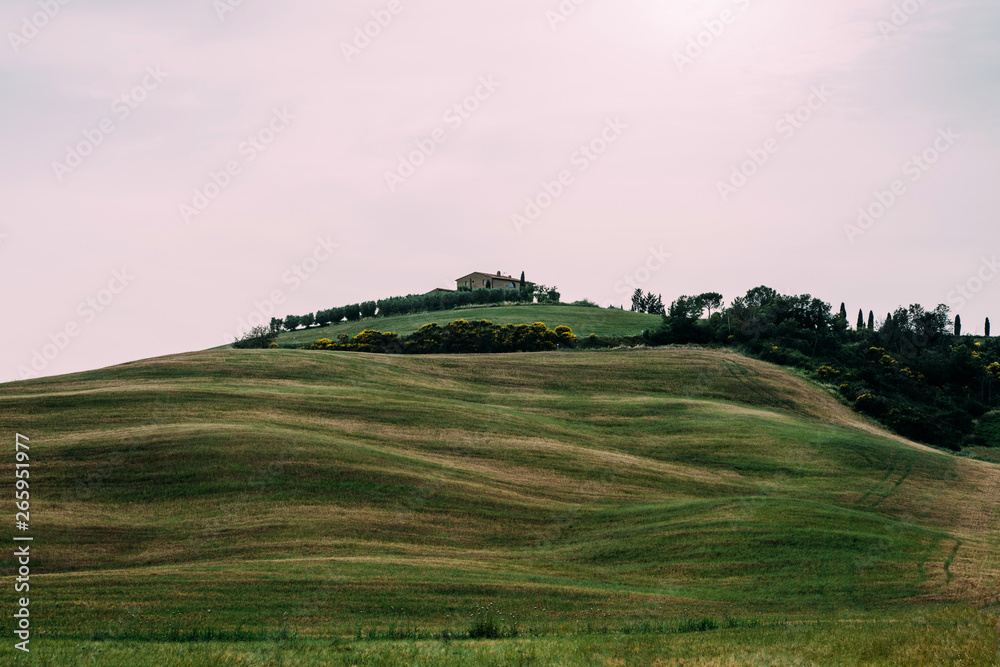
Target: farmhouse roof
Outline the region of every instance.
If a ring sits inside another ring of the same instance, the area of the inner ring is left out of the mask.
[[[460,280],[469,276],[474,275],[481,275],[496,279],[503,280],[508,280],[517,282],[519,279],[508,276],[502,275],[486,272],[477,272],[479,271],[466,274],[456,279],[456,280]]]

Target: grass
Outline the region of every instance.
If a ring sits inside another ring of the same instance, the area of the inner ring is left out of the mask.
[[[988,462],[947,455],[879,431],[802,377],[730,352],[695,349],[613,350],[501,355],[412,357],[284,350],[244,351],[224,349],[153,359],[86,373],[0,385],[0,423],[32,438],[32,584],[33,660],[46,664],[484,664],[650,664],[658,659],[708,665],[732,657],[732,664],[882,664],[949,662],[963,652],[969,665],[996,660],[1000,514],[1000,468]],[[0,555],[5,572],[16,566],[10,549]],[[0,475],[12,480],[11,459],[0,464]]]
[[[541,320],[553,328],[560,325],[569,326],[580,338],[594,334],[603,337],[638,336],[645,329],[658,327],[661,322],[660,316],[613,309],[564,305],[522,304],[506,306],[480,306],[451,310],[369,319],[283,333],[278,338],[278,344],[297,344],[310,343],[322,338],[334,339],[341,334],[353,336],[367,329],[393,332],[403,336],[414,332],[422,326],[429,323],[446,324],[457,319],[478,320],[485,319],[498,324],[530,324]]]
[[[40,639],[29,662],[39,665],[93,664],[156,667],[166,664],[263,666],[354,665],[361,667],[379,667],[393,665],[478,665],[504,667],[512,665],[681,665],[698,666],[721,665],[774,666],[822,665],[834,667],[852,665],[886,666],[905,665],[993,665],[998,660],[993,617],[974,610],[953,608],[932,608],[895,615],[854,619],[832,619],[813,622],[782,622],[756,627],[727,627],[679,632],[580,633],[566,636],[517,637],[512,639],[460,641],[445,639],[363,640],[311,640],[240,642],[104,642]],[[8,648],[2,647],[0,655],[10,654]]]

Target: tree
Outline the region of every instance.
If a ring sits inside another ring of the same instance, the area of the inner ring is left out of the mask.
[[[987,317],[985,321],[985,337],[990,337],[990,321],[988,317]]]
[[[841,302],[840,312],[840,316],[842,320],[846,323],[848,318],[847,313],[846,307],[845,303]]]
[[[554,303],[559,303],[561,296],[556,286],[552,286],[554,287],[549,288],[546,294],[548,298],[548,300]]]
[[[632,305],[631,310],[634,312],[645,312],[644,294],[640,288],[637,288],[632,295]]]
[[[665,314],[665,308],[662,299],[662,295],[654,295],[651,293],[647,293],[646,298],[646,312],[655,315],[661,315]]]
[[[550,300],[550,293],[555,291],[558,295],[557,288],[547,286],[543,284],[534,284],[533,295],[535,299],[537,299],[538,303],[544,303]]]
[[[865,328],[865,324],[863,310],[859,309],[858,317],[856,326],[856,330],[859,331],[863,330]]]
[[[954,324],[954,334],[956,337],[960,337],[962,328],[961,319],[960,315],[956,314]]]
[[[704,309],[703,305],[697,297],[685,296],[681,296],[671,304],[667,316],[673,319],[685,320],[694,322],[700,319]]]
[[[284,326],[286,330],[291,331],[297,329],[300,324],[300,317],[298,316],[290,315],[285,318],[284,322]]]
[[[300,318],[300,324],[308,328],[312,326],[315,322],[315,317],[313,313],[310,313],[305,315]]]
[[[711,319],[712,311],[721,309],[723,302],[723,295],[719,293],[710,292],[708,293],[704,293],[696,297],[700,300],[702,307],[708,311],[708,318]]]
[[[279,318],[272,317],[270,321],[270,331],[276,333],[280,332],[283,326],[283,321]]]
[[[915,343],[919,350],[933,343],[939,338],[946,333],[949,323],[949,306],[940,303],[933,311],[926,311],[918,304],[912,304],[909,309],[911,326],[915,337]]]
[[[868,330],[870,331],[874,331],[874,326],[875,324],[873,311],[870,310],[868,318]]]
[[[254,327],[240,338],[234,339],[233,347],[239,349],[264,349],[269,348],[272,343],[274,343],[279,334],[279,330],[275,330],[272,319],[272,324],[269,328],[262,325]]]

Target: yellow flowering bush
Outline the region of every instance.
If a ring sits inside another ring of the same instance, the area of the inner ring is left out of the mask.
[[[841,372],[828,365],[824,365],[817,370],[817,374],[824,379],[835,379]]]

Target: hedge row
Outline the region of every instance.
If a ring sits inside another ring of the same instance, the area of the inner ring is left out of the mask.
[[[352,351],[375,353],[432,354],[437,353],[500,353],[542,351],[576,347],[578,340],[569,327],[561,326],[551,329],[543,323],[507,325],[498,325],[486,320],[475,321],[457,320],[442,327],[435,323],[425,325],[411,335],[400,337],[394,333],[366,330],[353,337],[341,334],[336,341],[326,338],[318,340],[303,349]]]
[[[513,289],[482,289],[463,291],[434,293],[392,297],[377,301],[368,301],[319,311],[300,316],[291,315],[282,320],[276,318],[272,319],[272,326],[291,331],[301,326],[309,327],[314,325],[323,326],[340,323],[344,321],[353,322],[364,318],[383,317],[415,313],[454,309],[459,307],[473,305],[494,305],[508,302],[521,303],[529,303],[534,301],[536,295],[529,287],[523,290]]]

